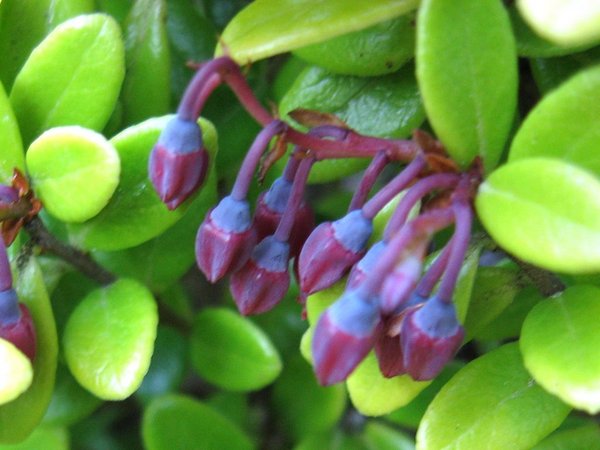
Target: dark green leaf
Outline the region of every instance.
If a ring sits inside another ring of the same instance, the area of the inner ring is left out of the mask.
[[[596,423],[590,423],[589,425],[577,427],[573,429],[563,430],[559,430],[549,436],[531,450],[600,450],[600,429]]]
[[[20,135],[18,125],[10,104],[1,83],[0,84],[0,148],[2,148],[2,158],[0,158],[0,183],[9,185],[12,178],[14,168],[18,168],[21,172],[25,172],[25,164],[24,153]]]

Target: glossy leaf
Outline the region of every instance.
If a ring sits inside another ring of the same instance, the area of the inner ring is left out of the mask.
[[[81,387],[73,377],[67,368],[64,364],[59,364],[57,368],[57,374],[56,383],[52,398],[44,417],[43,422],[43,426],[70,426],[89,416],[95,410],[101,405],[102,401]]]
[[[25,166],[24,153],[19,130],[17,122],[3,87],[0,82],[0,148],[2,148],[2,158],[0,158],[0,183],[5,184],[10,184],[14,168],[17,168],[23,172],[25,171]]]
[[[192,367],[206,380],[224,389],[236,391],[250,391],[259,389],[273,382],[280,373],[282,366],[279,354],[264,332],[248,319],[229,309],[205,309],[199,313],[194,322],[190,346]]]
[[[50,2],[47,12],[46,10],[47,20],[47,31],[49,32],[57,26],[69,19],[84,14],[88,14],[94,12],[95,8],[94,0],[54,0]]]
[[[148,178],[148,157],[162,129],[168,120],[169,116],[154,118],[124,130],[110,141],[118,151],[121,162],[121,178],[120,183],[109,203],[96,217],[82,224],[69,224],[69,238],[73,243],[82,248],[98,250],[120,250],[138,245],[159,235],[179,220],[187,208],[182,207],[170,212],[160,200]],[[200,121],[204,131],[205,147],[216,149],[216,134],[213,127],[208,122]]]
[[[513,301],[515,296],[520,289],[520,285],[519,273],[515,270],[497,267],[480,267],[475,278],[471,300],[464,325],[466,330],[466,341],[470,340],[473,336],[477,336],[480,331],[485,329],[487,325],[502,313]]]
[[[33,366],[33,380],[30,388],[15,400],[7,404],[0,406],[0,443],[4,444],[21,442],[39,425],[50,402],[52,393],[54,388],[58,348],[56,330],[52,310],[39,268],[33,257],[21,271],[16,282],[16,288],[20,301],[27,305],[34,320],[37,337],[37,345],[36,356]]]
[[[337,74],[363,76],[375,76],[395,72],[404,64],[413,57],[415,42],[414,15],[405,15],[398,18],[379,23],[371,27],[356,32],[350,33],[319,43],[297,49],[294,54],[306,61]]]
[[[454,292],[453,297],[453,301],[456,307],[457,317],[460,323],[464,324],[470,307],[479,269],[478,265],[482,247],[480,243],[474,242],[470,245],[462,265]]]
[[[474,448],[526,450],[530,448],[559,426],[569,412],[569,408],[553,396],[549,394],[532,381],[523,365],[517,344],[507,344],[469,363],[454,376],[442,389],[427,409],[417,433],[417,449],[422,450],[446,448],[458,448],[469,449]]]
[[[79,125],[99,131],[103,128],[109,118],[116,101],[124,75],[124,51],[119,28],[114,19],[102,14],[90,14],[76,17],[65,22],[53,30],[31,54],[16,78],[10,95],[10,99],[20,126],[24,142],[29,143],[41,132],[55,126],[66,125]]]
[[[600,113],[600,67],[593,67],[578,74],[542,99],[530,113],[516,134],[510,149],[509,160],[514,161],[525,158],[538,156],[559,158],[580,166],[600,175],[600,161],[596,156],[600,151],[600,131],[596,128],[597,118]]]
[[[375,356],[372,351],[347,379],[347,388],[353,405],[361,414],[369,416],[379,416],[387,414],[396,409],[407,404],[429,385],[430,381],[422,382],[412,380],[408,375],[404,375],[386,379],[381,373]]]
[[[546,38],[559,44],[568,45],[576,45],[600,42],[600,4],[599,0],[576,1],[554,0],[519,0],[517,4],[522,15],[535,31]]]
[[[556,159],[544,158],[529,158],[507,164],[492,173],[480,187],[475,203],[478,215],[485,228],[499,245],[509,252],[526,261],[550,270],[569,273],[587,273],[600,270],[600,181],[589,172]]]
[[[309,365],[301,357],[297,356],[286,361],[284,370],[273,386],[272,400],[277,419],[283,428],[292,436],[297,439],[307,435],[331,429],[341,418],[346,405],[346,395],[343,385],[324,387],[317,384],[315,377]]]
[[[3,363],[0,367],[0,405],[8,403],[16,398],[29,388],[31,384],[33,376],[33,372],[31,363],[27,357],[16,347],[10,342],[0,338],[0,359]]]
[[[382,77],[372,78],[333,75],[318,67],[307,68],[300,74],[290,89],[282,99],[279,106],[280,115],[285,119],[288,113],[298,108],[321,111],[334,114],[354,129],[365,134],[386,137],[404,138],[424,121],[424,112],[414,75],[412,66],[406,66],[396,73]],[[368,162],[363,159],[342,159],[320,162],[313,167],[308,182],[323,182],[340,179],[365,167]]]
[[[228,54],[241,64],[245,64],[329,39],[342,34],[362,29],[379,22],[399,16],[413,10],[419,3],[415,0],[378,0],[370,2],[337,0],[325,2],[314,0],[304,0],[300,1],[260,0],[251,4],[238,13],[223,31],[217,53],[222,53],[225,47]]]
[[[66,325],[63,340],[65,358],[71,372],[80,384],[95,395],[105,400],[118,400],[126,398],[138,388],[149,367],[155,341],[158,318],[156,303],[150,292],[142,285],[130,279],[121,279],[108,286],[92,291],[76,308]]]
[[[549,436],[531,450],[600,450],[600,430],[595,422],[588,425],[576,427],[572,429],[562,430],[558,430]]]
[[[592,286],[574,286],[560,294],[536,305],[527,317],[523,325],[520,343],[525,365],[538,383],[548,391],[556,395],[567,403],[579,409],[583,409],[594,415],[600,410],[600,355],[597,350],[600,343],[600,333],[595,319],[600,311],[600,289]]]
[[[428,117],[437,135],[446,147],[451,156],[463,167],[468,166],[477,155],[481,156],[488,171],[497,165],[513,121],[517,94],[517,62],[514,40],[507,14],[500,0],[483,0],[475,2],[468,0],[449,1],[445,0],[424,0],[421,5],[417,21],[417,77]]]
[[[149,369],[135,395],[147,403],[154,397],[174,391],[178,388],[183,379],[187,365],[187,360],[188,348],[187,341],[182,334],[173,328],[162,325],[158,327],[157,336]]]
[[[365,427],[362,438],[373,448],[379,450],[415,450],[415,445],[413,439],[401,432],[385,424],[373,421],[369,421]]]
[[[145,409],[142,421],[142,435],[145,448],[149,450],[186,450],[200,446],[210,449],[226,448],[232,450],[248,450],[254,448],[253,444],[243,432],[227,419],[206,405],[191,398],[181,395],[171,394],[157,398]]]
[[[26,439],[18,444],[6,445],[0,444],[0,450],[37,450],[41,449],[48,450],[69,450],[69,434],[67,430],[63,428],[41,426],[35,429],[31,435]]]
[[[109,201],[119,183],[120,167],[119,155],[113,146],[99,133],[78,126],[55,127],[45,132],[30,145],[26,157],[28,173],[36,193],[50,213],[64,222],[82,222],[95,216]]]
[[[140,122],[151,117],[165,114],[169,111],[170,103],[170,90],[166,88],[170,81],[170,57],[166,31],[166,0],[137,0],[133,5],[125,24],[126,75],[124,80],[122,96],[124,108],[124,119],[126,124],[132,124]]]

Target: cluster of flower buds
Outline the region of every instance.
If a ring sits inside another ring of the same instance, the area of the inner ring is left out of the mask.
[[[269,114],[254,97],[236,64],[230,58],[222,57],[202,65],[184,95],[174,125],[165,129],[151,157],[150,175],[161,198],[175,206],[173,198],[193,193],[180,187],[201,184],[188,171],[163,164],[161,173],[155,160],[168,150],[180,154],[182,149],[201,149],[201,138],[183,133],[176,135],[181,122],[195,123],[208,96],[221,81],[228,83],[249,112],[263,127],[246,155],[231,193],[209,212],[199,228],[196,241],[197,265],[212,283],[230,274],[230,289],[240,312],[246,315],[268,311],[284,298],[290,284],[289,268],[293,261],[302,299],[347,277],[346,292],[321,315],[314,331],[312,349],[316,375],[321,384],[328,385],[345,380],[370,351],[375,351],[382,372],[387,378],[407,373],[415,380],[433,379],[460,348],[464,334],[452,302],[453,292],[469,242],[472,217],[472,197],[482,175],[478,163],[462,174],[446,156],[440,144],[418,130],[412,140],[383,139],[361,135],[337,123],[310,121],[310,132],[303,133]],[[371,159],[344,218],[315,226],[314,214],[303,198],[310,168],[321,159],[363,157]],[[253,214],[247,197],[250,184],[263,156],[275,138],[277,148],[295,144],[284,172],[267,191],[260,194]],[[368,248],[373,231],[373,219],[389,202],[401,193],[401,199],[387,225],[382,239]],[[424,263],[436,233],[453,226],[453,234],[424,274]],[[375,193],[370,195],[384,168],[392,161],[404,163],[404,168]],[[419,214],[412,219],[410,213],[420,205]]]
[[[12,275],[4,240],[0,235],[0,338],[10,342],[27,356],[32,361],[34,360],[36,351],[36,336],[35,329],[32,318],[28,309],[24,304],[19,303],[17,295],[12,285]],[[17,204],[19,199],[19,195],[18,191],[8,186],[0,185],[0,211],[6,212],[10,211],[11,206]]]

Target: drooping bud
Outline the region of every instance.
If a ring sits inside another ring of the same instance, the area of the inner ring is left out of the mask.
[[[347,284],[347,289],[353,289],[362,283],[362,282],[373,269],[382,254],[385,250],[387,245],[385,241],[377,241],[367,252],[352,268],[348,277]]]
[[[252,224],[249,203],[245,200],[235,200],[230,195],[221,200],[219,204],[208,213],[197,234],[195,247],[197,264],[210,282],[215,282],[224,276],[242,267],[248,259],[256,243],[256,235]]]
[[[16,292],[12,288],[7,290],[0,292],[0,338],[7,340],[20,350],[33,362],[36,352],[36,336],[35,329],[32,318],[28,309],[25,305],[19,304]]]
[[[409,252],[394,268],[392,272],[386,277],[381,290],[381,309],[384,314],[390,314],[401,308],[404,303],[408,300],[418,281],[421,275],[422,267],[422,257]]]
[[[438,296],[433,296],[420,308],[411,310],[407,312],[402,325],[401,338],[404,363],[406,370],[413,379],[421,381],[435,378],[452,358],[458,350],[464,337],[464,330],[457,320],[454,303],[442,301]]]
[[[385,331],[379,334],[375,342],[374,348],[380,370],[383,376],[387,378],[391,378],[406,373],[403,360],[401,341],[399,335],[391,336]]]
[[[292,183],[284,178],[277,178],[267,192],[261,193],[258,199],[254,217],[254,223],[259,240],[274,234],[281,220],[288,203],[292,188]],[[308,204],[304,201],[300,204],[295,216],[289,239],[290,245],[290,256],[297,256],[307,238],[315,227],[315,220],[314,213]]]
[[[361,210],[354,210],[335,222],[327,222],[320,225],[314,230],[306,241],[299,256],[299,264],[300,286],[303,292],[310,294],[326,288],[339,281],[348,270],[364,255],[367,243],[373,229],[372,222],[363,215]]]
[[[243,315],[257,314],[270,310],[283,299],[289,287],[290,277],[288,272],[289,250],[289,244],[278,240],[273,236],[268,236],[259,243],[253,250],[250,258],[243,267],[232,275],[230,282],[230,289],[239,310]]]
[[[371,299],[363,297],[355,290],[347,291],[321,315],[314,332],[312,343],[312,351],[315,373],[321,385],[331,385],[345,380],[373,347],[374,339],[377,327],[380,321],[379,311],[376,303]]]
[[[159,196],[169,209],[175,209],[198,189],[204,181],[209,163],[208,154],[203,146],[202,134],[199,126],[195,121],[187,120],[175,116],[167,123],[151,153],[149,160],[149,176]]]

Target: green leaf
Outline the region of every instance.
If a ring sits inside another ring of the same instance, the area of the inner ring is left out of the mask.
[[[32,364],[26,356],[10,342],[0,338],[0,359],[2,363],[0,370],[0,406],[10,402],[27,390],[31,384],[33,376]]]
[[[157,331],[157,336],[149,369],[136,393],[139,398],[146,402],[159,395],[174,391],[178,388],[183,379],[187,365],[187,360],[188,348],[187,341],[183,335],[174,328],[160,325]]]
[[[202,403],[185,396],[171,394],[157,398],[145,409],[142,421],[142,435],[145,448],[149,450],[188,450],[200,446],[207,449],[247,450],[255,448],[248,437],[235,425],[214,410]]]
[[[43,422],[43,426],[70,426],[89,416],[102,404],[101,400],[92,395],[78,384],[64,364],[59,364],[57,370],[56,383],[52,398],[44,417]]]
[[[346,385],[353,405],[361,414],[368,416],[379,416],[387,414],[396,409],[407,404],[432,382],[429,381],[421,382],[412,380],[408,374],[391,378],[385,378],[381,373],[375,356],[372,351],[347,379]]]
[[[94,290],[79,304],[69,319],[65,329],[63,340],[65,358],[71,372],[80,384],[95,395],[105,400],[120,400],[128,397],[138,388],[149,367],[155,341],[158,317],[156,304],[152,295],[144,286],[133,280],[121,279],[108,286]]]
[[[582,45],[600,42],[600,1],[596,0],[577,1],[553,0],[548,1],[538,0],[518,0],[517,5],[524,18],[534,30],[547,39],[562,45]]]
[[[119,155],[113,146],[99,133],[77,126],[64,126],[50,129],[37,138],[29,147],[26,157],[27,169],[36,193],[50,213],[64,222],[82,222],[96,216],[111,198],[119,182],[120,166]]]
[[[166,116],[159,118],[154,118],[124,130],[110,141],[118,151],[121,162],[121,181],[107,206],[94,218],[82,224],[69,224],[69,240],[78,247],[93,250],[120,250],[138,245],[159,235],[179,220],[186,211],[185,205],[170,212],[157,195],[148,177],[148,157],[162,129],[171,116]],[[201,120],[205,145],[213,155],[216,151],[216,132],[209,122]]]
[[[28,438],[18,444],[8,445],[0,445],[0,450],[37,450],[41,449],[48,450],[69,450],[69,435],[67,430],[63,428],[47,427],[37,427]]]
[[[274,384],[271,398],[276,412],[276,418],[285,431],[297,440],[304,436],[328,430],[334,427],[343,415],[346,404],[346,393],[342,384],[326,387],[318,385],[311,367],[299,355],[295,356],[286,361],[284,371]]]
[[[600,354],[598,350],[600,343],[600,333],[596,319],[600,313],[600,289],[592,286],[573,286],[560,294],[536,305],[527,317],[523,325],[520,343],[525,365],[540,385],[574,407],[585,410],[595,415],[600,409]]]
[[[561,424],[569,412],[569,408],[553,396],[547,393],[532,380],[523,366],[517,344],[507,344],[469,363],[446,384],[427,409],[417,433],[417,449],[422,450],[449,448],[464,449],[529,449]]]
[[[480,219],[486,229],[498,244],[517,257],[546,269],[569,273],[588,273],[600,270],[600,181],[589,172],[559,160],[547,158],[529,158],[507,164],[492,173],[484,183],[480,185],[475,204]]]
[[[417,76],[429,120],[438,136],[447,148],[448,152],[460,165],[466,168],[477,155],[482,157],[486,170],[491,170],[497,165],[513,122],[517,95],[517,62],[514,40],[507,14],[500,0],[481,0],[476,2],[469,0],[423,0],[417,20]]]
[[[192,366],[204,379],[224,389],[235,391],[250,391],[260,389],[273,382],[281,371],[282,366],[280,356],[266,334],[248,319],[231,310],[222,308],[218,309],[203,309],[199,314],[194,322],[190,346]]]
[[[369,421],[366,425],[363,434],[363,438],[371,448],[379,450],[414,450],[415,446],[414,441],[409,437],[403,433],[393,428],[377,422]]]
[[[318,67],[309,67],[300,74],[290,89],[282,99],[279,106],[280,115],[284,118],[293,110],[301,108],[335,114],[352,128],[363,134],[385,137],[404,138],[423,122],[425,117],[412,66],[408,65],[396,73],[382,77],[352,77],[332,74]],[[365,167],[368,160],[347,158],[320,162],[313,167],[308,182],[324,182],[340,179]]]
[[[30,388],[15,400],[7,404],[0,406],[0,443],[16,443],[22,441],[31,434],[41,421],[50,401],[54,386],[57,361],[58,345],[55,325],[51,305],[43,282],[43,278],[35,259],[31,258],[26,265],[20,272],[15,286],[20,301],[28,307],[32,316],[35,326],[37,338],[36,357],[33,364],[33,380]]]
[[[476,282],[479,266],[479,258],[481,253],[482,247],[481,243],[475,242],[475,239],[469,247],[461,268],[454,292],[453,297],[453,301],[456,307],[458,320],[464,324],[470,307]]]
[[[600,430],[595,422],[588,425],[577,427],[573,429],[565,430],[559,430],[549,436],[531,450],[600,450]]]
[[[326,41],[297,49],[293,54],[312,64],[317,65],[337,74],[363,76],[374,76],[388,74],[396,71],[414,56],[415,36],[414,15],[411,14],[377,24],[366,29],[336,37]]]
[[[122,95],[124,110],[124,120],[127,125],[140,122],[151,117],[166,114],[170,107],[170,90],[166,88],[170,82],[170,58],[166,27],[166,5],[164,0],[136,0],[125,23],[126,74],[124,82]]]
[[[369,450],[376,447],[370,447],[368,443],[363,441],[362,436],[358,436],[354,434],[349,434],[337,429],[335,429],[328,432],[316,433],[308,435],[302,436],[298,444],[292,450],[321,450],[325,449],[330,450]]]
[[[0,148],[2,148],[2,158],[0,158],[0,183],[9,185],[12,178],[14,168],[18,168],[21,172],[25,172],[25,158],[18,125],[2,84],[0,82]]]
[[[259,0],[252,3],[237,14],[224,30],[216,54],[226,53],[242,65],[311,44],[326,40],[342,34],[366,28],[379,22],[399,16],[416,8],[418,0],[378,0],[367,2],[352,0],[332,0],[325,2],[314,0]]]
[[[600,114],[600,67],[594,67],[579,73],[543,98],[529,114],[515,136],[510,149],[509,160],[514,161],[525,158],[539,156],[559,158],[580,166],[600,175],[600,160],[596,156],[600,151],[600,131],[596,125]]]
[[[518,271],[507,268],[497,267],[480,267],[475,278],[471,301],[469,307],[464,325],[466,330],[466,341],[471,339],[483,330],[511,304],[520,288],[520,277]]]
[[[69,19],[77,16],[94,12],[95,8],[94,0],[52,0],[46,13],[47,15],[47,30],[48,32],[55,28],[55,27]]]
[[[108,121],[118,96],[124,73],[124,51],[119,28],[114,19],[103,14],[93,14],[74,17],[55,28],[31,54],[16,78],[10,95],[10,99],[20,126],[24,142],[29,143],[43,131],[55,126],[66,125],[79,125],[100,131]]]

